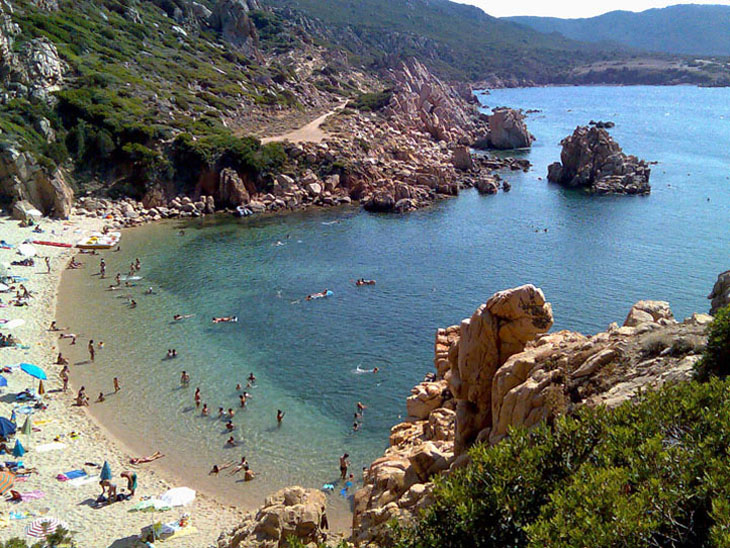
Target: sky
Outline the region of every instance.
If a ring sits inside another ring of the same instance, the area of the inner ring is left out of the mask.
[[[499,17],[518,15],[524,15],[547,16],[565,18],[591,17],[609,11],[618,10],[641,11],[652,8],[658,8],[681,3],[730,5],[730,0],[712,0],[708,1],[698,0],[683,1],[679,0],[670,1],[654,0],[614,0],[610,1],[600,0],[525,0],[508,2],[496,0],[452,0],[461,3],[476,5],[492,16]]]

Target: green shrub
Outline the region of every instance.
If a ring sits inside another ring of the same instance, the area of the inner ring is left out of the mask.
[[[380,110],[389,105],[393,93],[393,89],[387,89],[380,92],[361,94],[347,104],[347,107],[367,112]]]
[[[715,375],[725,377],[730,373],[730,306],[729,306],[717,312],[713,321],[709,329],[707,345],[702,358],[696,367],[696,372],[701,379],[706,379],[711,375]]]
[[[500,547],[683,547],[726,546],[730,535],[730,467],[727,456],[730,439],[730,382],[716,378],[706,383],[686,382],[642,394],[636,402],[628,402],[615,409],[584,409],[572,417],[558,417],[550,427],[542,423],[530,431],[516,428],[507,439],[493,446],[477,446],[470,451],[471,464],[436,482],[435,500],[411,527],[393,529],[396,545],[401,548]]]

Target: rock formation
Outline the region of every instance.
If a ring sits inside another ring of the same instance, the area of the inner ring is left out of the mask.
[[[708,299],[711,299],[711,305],[710,314],[714,315],[721,309],[730,305],[730,271],[727,271],[720,274],[711,292],[708,296]]]
[[[276,548],[288,546],[287,539],[292,536],[307,544],[320,541],[324,538],[322,531],[323,519],[326,524],[326,496],[321,491],[299,487],[287,487],[266,498],[264,505],[255,512],[246,514],[241,524],[230,532],[222,533],[218,541],[218,548]]]
[[[651,189],[649,183],[650,169],[646,162],[635,157],[624,154],[617,142],[613,140],[605,129],[594,127],[578,126],[572,135],[562,140],[561,163],[552,163],[548,168],[548,180],[570,187],[583,187],[592,193],[601,194],[649,194]]]
[[[487,142],[487,147],[502,150],[524,148],[530,147],[535,138],[529,132],[524,122],[524,116],[520,111],[508,108],[494,109],[493,114],[488,117],[489,131]]]
[[[73,192],[66,182],[62,170],[58,169],[49,174],[45,169],[38,165],[33,157],[26,152],[22,152],[10,144],[0,144],[0,194],[12,201],[27,200],[44,214],[60,218],[67,218],[71,212],[73,203]]]
[[[476,442],[497,443],[505,437],[511,427],[531,426],[588,405],[616,406],[648,388],[657,388],[665,383],[689,380],[706,344],[706,328],[712,317],[699,313],[679,324],[675,319],[667,303],[660,301],[640,301],[632,308],[623,327],[611,323],[607,331],[590,336],[568,331],[544,334],[552,323],[552,311],[539,289],[529,285],[497,293],[459,325],[437,330],[434,357],[435,372],[414,388],[406,403],[409,416],[406,421],[393,427],[384,456],[374,461],[364,474],[364,485],[354,496],[353,542],[387,544],[389,532],[387,524],[393,519],[406,521],[431,502],[432,478],[464,465],[469,459],[463,450]]]
[[[250,11],[262,9],[258,0],[218,0],[207,21],[213,29],[221,33],[224,40],[250,55],[258,55],[258,36],[255,25],[249,16]]]

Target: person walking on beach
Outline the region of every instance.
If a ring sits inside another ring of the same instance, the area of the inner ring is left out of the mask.
[[[45,262],[47,269],[47,274],[50,274],[51,272],[51,267],[50,258],[48,257],[44,257]]]
[[[90,340],[88,344],[88,350],[91,362],[94,362],[95,356],[95,352],[94,341]]]
[[[344,453],[339,460],[341,479],[346,480],[349,463],[348,458],[349,460],[349,453]]]
[[[113,380],[114,392],[117,393],[120,391],[120,386],[119,381],[117,377],[114,377]]]
[[[63,382],[63,387],[62,389],[65,394],[67,391],[69,379],[69,367],[66,363],[59,374],[59,375]]]
[[[105,278],[106,268],[106,264],[103,258],[101,258],[100,263],[100,278],[103,279]]]

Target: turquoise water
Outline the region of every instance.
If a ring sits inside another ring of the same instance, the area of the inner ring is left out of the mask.
[[[186,484],[252,505],[276,488],[294,483],[317,487],[338,477],[338,455],[349,451],[355,474],[386,448],[389,429],[403,415],[410,388],[432,369],[434,329],[459,322],[497,290],[530,282],[542,287],[555,312],[555,327],[594,332],[623,319],[632,303],[643,298],[669,300],[678,318],[709,309],[706,297],[718,273],[728,268],[730,172],[726,146],[730,138],[730,89],[569,87],[561,88],[500,90],[482,99],[491,106],[505,105],[542,110],[527,120],[538,141],[526,156],[535,166],[528,174],[505,172],[513,191],[486,197],[469,190],[428,210],[402,216],[371,215],[352,208],[247,220],[207,219],[187,225],[184,236],[178,235],[179,223],[158,224],[125,233],[121,253],[105,253],[109,272],[125,271],[136,256],[143,262],[141,285],[118,293],[103,290],[108,283],[93,276],[99,258],[84,258],[90,268],[68,273],[63,282],[59,316],[79,334],[106,342],[95,363],[73,366],[72,383],[85,385],[92,396],[110,389],[112,376],[120,377],[123,392],[92,408],[96,415],[135,452],[146,454],[159,449],[167,454],[166,466],[179,472]],[[590,197],[546,183],[547,164],[559,158],[559,140],[590,119],[615,121],[613,133],[626,152],[654,161],[649,197]],[[236,408],[236,436],[244,440],[241,448],[227,449],[224,422],[196,413],[192,393],[197,385],[214,416],[219,406]],[[238,458],[244,453],[259,477],[246,485],[226,476],[208,478],[210,465]],[[258,380],[247,410],[240,411],[235,385],[253,371]],[[362,431],[352,434],[353,414],[357,400],[367,404]],[[216,315],[237,315],[239,323],[214,325],[209,320]],[[306,303],[301,297],[328,288],[334,296]],[[180,389],[178,379],[183,368],[193,376],[190,388]],[[377,279],[375,287],[355,288],[353,281],[360,277]],[[345,509],[346,501],[337,494],[331,496],[335,509]],[[196,314],[183,322],[171,322],[174,313]],[[168,347],[178,349],[178,359],[164,360]],[[276,427],[276,409],[287,412],[282,426]],[[357,369],[381,368],[378,374],[358,374]],[[135,297],[137,309],[127,307],[125,294]],[[157,294],[142,295],[150,285]]]

